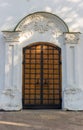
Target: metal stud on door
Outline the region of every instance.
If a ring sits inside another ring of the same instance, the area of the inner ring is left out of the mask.
[[[61,108],[61,63],[61,49],[58,47],[52,44],[46,43],[37,43],[30,46],[25,47],[23,50],[23,107],[26,108]]]

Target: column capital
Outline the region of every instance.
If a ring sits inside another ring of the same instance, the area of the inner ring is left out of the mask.
[[[80,32],[65,32],[64,34],[65,44],[78,44],[79,42]]]
[[[3,33],[4,38],[6,42],[18,42],[19,40],[21,31],[2,31]]]

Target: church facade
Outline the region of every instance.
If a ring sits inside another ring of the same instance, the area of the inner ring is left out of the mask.
[[[44,0],[43,3],[39,0],[34,1],[32,0],[20,0],[22,1],[1,0],[0,11],[1,18],[0,25],[0,110],[10,110],[33,109],[47,109],[54,108],[52,109],[75,110],[83,110],[83,69],[82,70],[83,62],[83,57],[82,59],[83,51],[82,52],[83,46],[82,42],[83,36],[82,32],[83,30],[82,21],[83,23],[82,10],[83,4],[82,0],[72,0],[74,1],[68,0],[63,1],[53,0],[51,3],[51,0]]]

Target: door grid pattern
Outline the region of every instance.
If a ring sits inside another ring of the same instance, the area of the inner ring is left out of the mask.
[[[61,108],[61,49],[58,47],[57,46],[46,43],[37,43],[39,44],[34,44],[30,46],[23,48],[23,107],[26,108]]]

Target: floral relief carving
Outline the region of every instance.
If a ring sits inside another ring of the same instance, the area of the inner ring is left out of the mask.
[[[52,32],[51,33],[55,31],[56,32],[55,30],[60,30],[58,31],[62,33],[63,32],[63,28],[62,24],[59,23],[61,22],[56,19],[53,19],[50,17],[39,14],[35,14],[31,16],[30,15],[27,19],[26,17],[24,21],[21,22],[23,23],[20,23],[20,24],[17,28],[16,30],[19,31],[17,30],[24,31],[32,31],[32,30],[37,32],[40,33],[44,33],[48,31]]]
[[[29,24],[29,22],[26,22],[28,23],[23,26],[22,27],[21,25],[22,29],[20,28],[18,29],[24,31],[31,30],[36,31],[40,33],[43,33],[50,30],[52,28],[49,24],[49,21],[44,18],[42,20],[42,17],[37,17],[39,18],[34,18],[32,21],[31,19]]]
[[[45,22],[44,21],[42,25],[42,20],[40,23],[36,22],[35,22],[34,26],[34,30],[40,32],[38,33],[43,33],[49,30],[49,27],[47,23]]]

